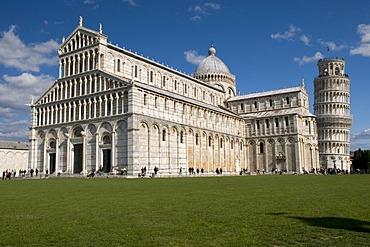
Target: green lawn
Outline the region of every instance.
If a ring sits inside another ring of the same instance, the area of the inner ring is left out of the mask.
[[[0,181],[0,246],[370,246],[370,175],[282,175],[190,178],[118,179],[25,179],[6,181]]]

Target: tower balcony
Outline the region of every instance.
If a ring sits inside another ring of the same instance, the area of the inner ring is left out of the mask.
[[[343,115],[344,116],[338,115],[319,115],[318,118],[318,126],[321,127],[330,127],[334,126],[347,128],[351,128],[353,120],[353,116],[352,114],[347,116]]]
[[[315,77],[315,80],[322,78],[333,77],[337,77],[335,78],[342,77],[349,78],[349,75],[348,74],[338,75],[323,74],[322,75],[318,75],[320,76]]]

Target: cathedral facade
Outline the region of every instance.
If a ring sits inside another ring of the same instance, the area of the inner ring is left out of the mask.
[[[41,97],[31,104],[30,143],[28,167],[53,174],[85,174],[92,170],[102,170],[109,173],[126,168],[129,176],[136,176],[144,166],[150,173],[156,168],[160,174],[167,176],[178,175],[180,171],[185,175],[191,168],[206,175],[213,175],[216,169],[234,175],[243,169],[251,172],[268,171],[300,172],[320,168],[318,146],[316,117],[309,112],[308,94],[303,83],[296,87],[260,93],[244,95],[236,95],[236,78],[216,55],[216,50],[212,45],[208,55],[198,66],[193,75],[188,75],[132,52],[109,43],[101,28],[98,32],[84,27],[81,20],[79,25],[63,42],[58,50],[59,58],[59,77]]]

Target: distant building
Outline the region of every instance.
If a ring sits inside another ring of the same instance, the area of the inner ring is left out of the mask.
[[[85,174],[91,170],[102,169],[106,172],[127,168],[129,175],[137,175],[144,166],[151,174],[157,167],[160,174],[169,176],[187,172],[192,168],[205,174],[213,174],[217,168],[225,173],[234,174],[243,169],[253,172],[262,171],[282,170],[288,172],[298,172],[319,168],[319,159],[316,122],[316,117],[309,112],[308,96],[304,84],[296,87],[247,95],[236,95],[236,78],[216,55],[216,49],[212,46],[209,50],[209,56],[200,63],[192,77],[183,73],[108,42],[105,34],[83,27],[81,18],[79,25],[63,42],[58,50],[59,58],[59,77],[39,99],[31,104],[30,144],[29,169],[47,170],[51,173]]]
[[[317,117],[318,129],[319,150],[320,164],[323,168],[334,168],[344,170],[351,170],[350,151],[350,129],[352,125],[352,116],[350,113],[350,81],[349,77],[345,72],[345,60],[338,58],[329,58],[325,59],[321,59],[318,63],[319,76],[314,79],[314,112]]]
[[[8,170],[13,170],[17,172],[17,175],[20,169],[22,170],[26,170],[28,166],[28,157],[29,143],[20,142],[12,141],[0,141],[0,172],[2,172]]]

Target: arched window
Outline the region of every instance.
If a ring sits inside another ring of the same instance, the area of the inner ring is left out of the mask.
[[[211,136],[209,136],[208,141],[209,147],[213,146],[212,145],[212,140]]]
[[[223,148],[223,139],[221,137],[220,142],[220,148]]]
[[[196,145],[199,145],[199,135],[197,133],[195,137]]]
[[[150,71],[150,82],[153,82],[153,71]]]
[[[261,142],[259,145],[260,153],[264,153],[264,143]]]
[[[139,66],[135,65],[134,70],[134,77],[138,77],[138,67]]]
[[[335,70],[335,75],[339,75],[339,67],[336,67]]]
[[[165,128],[162,132],[162,141],[166,141],[166,131]]]
[[[180,143],[183,143],[183,131],[181,131],[180,134]]]
[[[50,141],[50,145],[49,143],[50,148],[56,148],[56,144],[55,141],[51,140],[53,141]]]
[[[82,137],[82,129],[78,128],[75,130],[74,129],[73,136],[74,137]]]
[[[109,135],[105,135],[105,137],[104,135],[102,141],[103,143],[104,144],[111,144],[111,139]]]
[[[117,72],[120,72],[120,66],[121,62],[119,58],[117,61]]]

